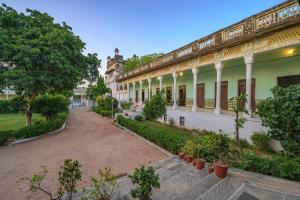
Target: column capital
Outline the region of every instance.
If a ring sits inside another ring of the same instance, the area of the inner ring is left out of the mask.
[[[163,75],[159,75],[158,78],[158,80],[162,80],[163,79]]]
[[[177,73],[176,72],[172,72],[172,75],[175,80],[177,77]]]
[[[142,84],[143,82],[143,80],[139,80],[139,83]]]
[[[245,64],[253,64],[254,60],[254,55],[252,51],[248,51],[244,53],[243,56]]]
[[[198,70],[197,68],[193,68],[192,71],[192,72],[195,76],[196,74],[197,76]]]
[[[222,61],[218,60],[220,61],[216,61],[215,64],[215,69],[218,70],[222,70],[224,66]]]
[[[135,86],[135,81],[132,82],[133,86]]]
[[[151,83],[152,79],[153,78],[148,78],[148,83]]]

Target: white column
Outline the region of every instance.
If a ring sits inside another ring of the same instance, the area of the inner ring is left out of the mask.
[[[248,112],[248,117],[252,117],[252,97],[252,68],[254,60],[254,57],[252,51],[250,54],[250,52],[244,55],[244,59],[246,66],[246,90],[247,100],[246,105],[245,105]]]
[[[194,113],[197,109],[197,78],[198,70],[197,68],[193,68],[192,70],[193,76],[193,103],[192,110]]]
[[[152,100],[151,99],[151,83],[152,79],[150,78],[148,78],[148,101]]]
[[[159,77],[159,87],[160,93],[162,90],[162,86],[163,76],[161,74]]]
[[[217,77],[216,94],[216,106],[214,112],[216,114],[220,114],[221,112],[221,75],[223,67],[223,63],[220,61],[219,61],[215,63],[215,67],[217,72]]]
[[[130,83],[127,83],[127,102],[131,101],[130,100]]]
[[[176,72],[173,72],[172,74],[174,83],[173,81],[173,105],[172,109],[176,109],[177,105],[176,98],[176,91],[177,87],[176,83],[177,79],[177,75]]]
[[[139,83],[140,83],[140,90],[139,97],[140,95],[139,102],[141,106],[143,104],[142,99],[142,86],[143,82],[141,79]]]
[[[136,100],[136,95],[135,82],[133,82],[133,104],[138,103],[134,100]]]
[[[122,85],[118,84],[118,107],[120,108],[121,107],[120,100],[121,100],[120,95],[121,92],[120,87]]]

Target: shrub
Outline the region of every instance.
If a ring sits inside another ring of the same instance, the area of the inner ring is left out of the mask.
[[[153,168],[154,167],[149,166],[151,167],[146,168],[143,166],[139,169],[135,169],[135,170],[133,174],[128,176],[131,180],[133,185],[135,186],[130,192],[130,193],[133,198],[137,198],[141,200],[150,200],[151,198],[151,193],[153,188],[160,188],[159,177],[155,172]]]
[[[16,97],[16,98],[9,100],[0,100],[0,113],[4,113],[3,114],[7,113],[11,113],[24,112],[26,109],[26,101],[21,97]]]
[[[146,121],[142,122],[137,121],[129,119],[128,119],[121,115],[120,114],[117,118],[117,122],[121,125],[127,128],[145,138],[156,144],[161,147],[175,154],[179,152],[181,145],[185,143],[188,139],[193,139],[193,135],[182,130],[169,127],[165,126],[154,126],[150,124],[151,123]]]
[[[288,154],[296,155],[300,155],[300,86],[293,85],[286,88],[282,88],[278,86],[274,87],[271,91],[273,96],[261,102],[257,105],[258,113],[262,121],[263,125],[270,128],[268,132],[271,138],[279,141],[284,149]]]
[[[276,156],[270,159],[261,158],[261,157],[255,155],[254,153],[250,152],[246,152],[241,154],[241,159],[240,163],[238,167],[242,168],[242,169],[261,173],[278,177],[283,178],[292,179],[290,180],[300,181],[300,162],[293,159],[293,158],[285,156]]]
[[[41,113],[41,115],[45,117],[48,120],[58,115],[58,113],[62,112],[66,112],[68,109],[69,101],[65,96],[61,95],[49,95],[47,94],[43,95],[37,96],[33,104],[33,111],[37,113]]]
[[[175,127],[175,122],[174,118],[170,118],[168,124],[170,127]]]
[[[97,107],[98,108],[101,110],[107,110],[105,111],[112,110],[112,104],[113,102],[113,107],[115,111],[118,107],[118,101],[116,99],[109,96],[106,97],[99,100],[97,99],[98,100],[97,103],[98,104]]]
[[[135,120],[138,121],[143,121],[143,117],[141,115],[137,115],[136,117],[135,115]]]
[[[190,140],[187,140],[185,144],[183,145],[182,149],[181,149],[183,153],[187,156],[193,156],[193,158],[196,154],[197,149],[197,145],[194,141]]]
[[[205,134],[207,135],[202,135],[197,137],[196,140],[198,147],[197,146],[198,157],[204,158],[206,160],[210,162],[211,162],[215,159],[218,158],[226,160],[226,157],[229,150],[229,139],[227,136],[220,134]]]
[[[248,139],[240,139],[240,144],[242,148],[250,148],[251,146],[247,140]]]
[[[163,95],[161,93],[159,94],[152,97],[151,96],[151,100],[147,102],[143,110],[143,111],[145,115],[146,119],[152,119],[156,120],[157,118],[162,117],[162,115],[166,113],[166,101]]]
[[[251,140],[253,141],[253,144],[261,149],[266,150],[270,150],[269,143],[271,138],[267,135],[263,133],[256,132],[251,136]]]
[[[121,104],[121,108],[124,110],[129,110],[133,104],[132,102],[122,102]]]
[[[30,126],[25,127],[15,131],[4,131],[0,132],[0,145],[4,145],[10,140],[14,139],[18,139],[34,137],[42,135],[58,129],[63,125],[67,117],[67,113],[59,113],[57,117],[48,121],[41,121],[34,124]]]
[[[73,199],[72,196],[75,191],[76,193],[76,182],[79,180],[81,180],[81,173],[80,168],[81,166],[77,160],[74,160],[68,159],[64,161],[64,165],[62,167],[61,165],[61,170],[59,173],[59,181],[60,185],[58,190],[58,194],[59,200],[66,192],[68,199],[68,200],[72,200]]]

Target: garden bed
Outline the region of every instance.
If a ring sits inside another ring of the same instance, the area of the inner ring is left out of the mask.
[[[254,146],[249,145],[247,148],[243,148],[243,152],[240,151],[235,141],[230,139],[229,146],[229,150],[228,161],[231,167],[236,167],[250,171],[257,172],[282,178],[286,178],[292,180],[300,181],[300,158],[293,158],[276,153],[260,149]],[[153,122],[149,121],[140,121],[128,119],[121,115],[118,115],[117,120],[118,124],[132,131],[172,153],[177,154],[184,143],[185,143],[189,140],[196,141],[198,136],[202,134],[205,135],[210,135],[214,133],[210,132],[194,132]],[[207,139],[211,137],[206,137]]]

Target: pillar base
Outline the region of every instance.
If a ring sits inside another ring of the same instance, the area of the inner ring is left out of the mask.
[[[220,107],[216,107],[214,110],[214,114],[221,114],[221,108]]]
[[[172,108],[172,109],[176,109],[177,107],[177,105],[173,105]]]
[[[194,105],[193,107],[192,105],[192,112],[196,112],[197,108],[198,107]]]

